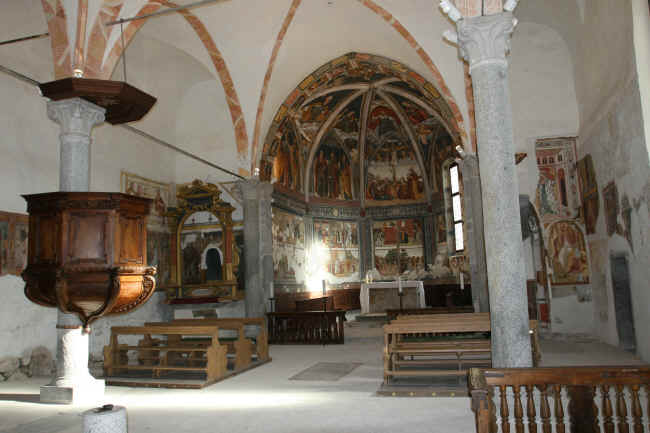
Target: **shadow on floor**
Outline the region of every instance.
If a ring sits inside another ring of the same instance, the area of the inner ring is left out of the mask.
[[[40,403],[40,394],[4,394],[0,393],[0,401],[11,401],[15,402],[34,403]]]

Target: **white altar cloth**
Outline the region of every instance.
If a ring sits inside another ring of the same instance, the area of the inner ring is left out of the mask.
[[[374,289],[394,289],[396,293],[398,290],[398,281],[389,281],[387,282],[361,283],[360,294],[361,314],[366,314],[370,313],[370,291]],[[415,287],[418,300],[417,302],[418,308],[426,308],[425,295],[422,281],[413,281],[403,280],[401,284],[404,289]]]

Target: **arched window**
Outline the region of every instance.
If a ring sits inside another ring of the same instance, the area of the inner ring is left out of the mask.
[[[452,220],[454,236],[454,247],[456,252],[460,252],[464,250],[464,224],[462,204],[460,173],[458,164],[454,162],[449,167],[450,188],[452,208]]]

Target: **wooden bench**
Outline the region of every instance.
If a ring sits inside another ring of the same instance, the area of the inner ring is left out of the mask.
[[[213,383],[224,377],[227,371],[227,348],[219,343],[219,327],[215,326],[125,326],[111,328],[110,344],[104,347],[104,369],[106,377],[112,377],[122,372],[151,371],[154,378],[159,378],[161,374],[170,372],[205,373],[205,384]],[[207,343],[201,346],[189,347],[184,344],[179,344],[179,338],[192,336],[197,337],[207,337]],[[137,345],[119,344],[119,336],[144,336]],[[129,364],[127,351],[138,351],[138,364]],[[188,360],[178,356],[178,353],[200,354],[200,357],[192,357]],[[159,339],[151,336],[159,336],[164,337]]]
[[[473,306],[453,306],[449,307],[435,307],[411,309],[386,309],[387,319],[389,322],[396,319],[399,315],[418,315],[441,314],[473,313],[474,311]]]
[[[283,312],[267,313],[269,338],[269,343],[274,344],[344,344],[344,329],[345,311],[309,311],[307,312]]]
[[[501,369],[470,369],[469,385],[478,433],[515,432],[520,433],[528,432],[603,433],[623,432],[632,433],[650,432],[650,367],[569,367]],[[645,398],[641,389],[645,387]]]
[[[491,331],[489,313],[462,313],[456,314],[411,315],[400,316],[384,327],[384,380],[387,385],[394,377],[415,377],[464,376],[467,372],[466,365],[491,365],[491,349],[490,340],[486,335]],[[531,321],[531,341],[537,341],[537,321]],[[533,353],[539,353],[539,348],[533,342]],[[440,366],[454,364],[454,369],[440,367]],[[538,355],[533,355],[533,359],[538,359]]]
[[[447,328],[451,325],[456,326],[459,320],[462,322],[461,326],[468,326],[473,321],[480,321],[483,323],[487,322],[489,327],[489,313],[461,313],[457,314],[443,313],[438,313],[434,315],[420,315],[414,314],[398,315],[397,319],[401,322],[410,321],[423,321],[434,322],[438,327],[442,326]],[[541,361],[541,347],[539,341],[539,321],[530,319],[529,322],[529,329],[533,361],[533,366],[537,367]],[[438,331],[434,333],[439,335],[447,333],[452,335],[462,331]],[[479,332],[490,332],[490,327],[485,331],[476,331]],[[439,324],[444,321],[444,325]],[[470,323],[466,322],[470,319]]]
[[[268,342],[268,333],[266,327],[265,319],[261,317],[255,318],[211,318],[189,319],[176,319],[169,323],[174,326],[217,326],[221,329],[230,330],[234,330],[238,332],[236,340],[219,339],[221,343],[227,345],[229,354],[237,353],[241,363],[246,365],[250,364],[252,355],[259,361],[265,362],[270,360]],[[253,340],[246,337],[245,332],[246,327],[254,326],[258,328],[257,334]],[[239,346],[243,349],[238,350]]]

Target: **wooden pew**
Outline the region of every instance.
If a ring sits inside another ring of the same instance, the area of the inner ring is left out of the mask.
[[[451,306],[449,307],[435,307],[411,309],[390,309],[386,310],[387,318],[389,322],[396,319],[399,315],[418,315],[443,314],[474,313],[473,306]]]
[[[162,373],[175,372],[183,372],[206,373],[205,384],[213,383],[226,376],[227,368],[226,347],[220,344],[218,338],[219,330],[218,326],[124,326],[111,328],[110,344],[104,347],[104,368],[106,377],[111,377],[121,372],[146,371],[151,371],[154,378],[160,377]],[[207,337],[207,344],[200,347],[191,347],[181,344],[177,344],[178,340],[174,337]],[[197,353],[201,355],[202,365],[191,365],[182,358],[173,356],[179,352],[186,353]],[[138,345],[119,344],[119,336],[140,335],[144,337]],[[126,355],[126,351],[135,351],[148,362],[135,365],[129,364]],[[162,336],[162,339],[153,339],[152,335]]]
[[[252,347],[248,351],[252,350],[258,361],[270,361],[268,341],[268,334],[265,319],[261,317],[256,318],[210,318],[188,319],[176,319],[169,323],[173,325],[196,325],[200,326],[209,325],[215,325],[223,329],[234,329],[239,331],[239,324],[243,327],[252,326],[258,327],[258,332],[254,340],[254,347],[250,346],[253,342],[245,336],[244,330],[238,333],[238,337],[237,341],[246,340],[239,345],[246,347]],[[224,344],[230,344],[232,343],[224,341]]]
[[[491,365],[491,350],[490,339],[484,336],[491,331],[489,313],[463,313],[457,314],[411,315],[400,316],[384,327],[384,380],[387,385],[393,377],[442,376],[464,376],[467,372],[466,365],[477,364]],[[539,360],[539,350],[537,336],[537,321],[531,321],[531,339],[534,360]],[[456,368],[435,368],[436,366],[454,364]],[[468,338],[458,338],[462,334],[473,334]],[[407,367],[420,367],[414,370]]]
[[[471,368],[469,375],[469,385],[472,402],[472,409],[475,413],[477,433],[490,433],[514,431],[521,433],[529,432],[602,433],[624,432],[635,433],[650,432],[650,366],[634,367],[607,366],[603,367],[564,367],[542,368],[490,369]],[[645,388],[645,403],[642,388]]]
[[[231,340],[220,337],[218,342],[227,348],[227,354],[234,355],[235,362],[234,367],[234,371],[240,371],[248,368],[252,361],[252,342],[244,336],[244,325],[240,322],[223,322],[219,323],[213,322],[207,322],[202,319],[197,319],[201,322],[194,322],[195,319],[190,319],[192,322],[147,322],[144,326],[151,327],[190,326],[209,326],[216,327],[221,330],[233,331],[237,333],[236,339]],[[201,362],[200,353],[192,350],[197,347],[203,347],[210,343],[206,338],[184,337],[179,335],[167,336],[167,344],[181,347],[187,347],[188,351],[184,353],[180,351],[176,352],[176,355],[189,357],[190,364],[195,364]]]
[[[344,329],[345,311],[309,311],[307,312],[283,312],[267,313],[269,336],[269,343],[274,344],[344,344]]]
[[[434,323],[437,328],[442,330],[434,332],[439,335],[447,333],[452,334],[460,332],[488,332],[491,330],[490,325],[489,313],[461,313],[457,314],[441,313],[431,315],[427,314],[423,315],[398,315],[396,320],[401,323],[409,321],[425,321]],[[539,324],[537,320],[529,320],[529,329],[533,361],[533,366],[538,367],[541,361],[541,349],[539,341]],[[484,331],[461,331],[462,326],[473,326],[471,322],[484,324],[478,326],[485,326],[486,323],[488,328]],[[450,327],[457,327],[458,331],[444,331],[441,329],[450,329]]]

